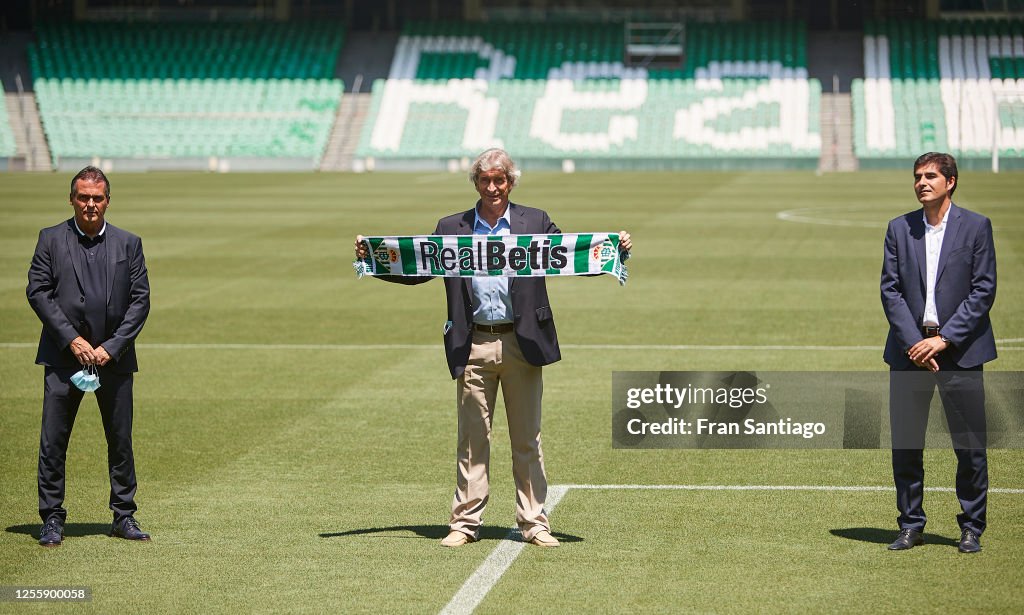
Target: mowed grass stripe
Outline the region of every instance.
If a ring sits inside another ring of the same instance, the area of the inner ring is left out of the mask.
[[[380,350],[437,349],[437,344],[257,344],[235,343],[204,344],[199,343],[141,343],[136,346],[141,349],[193,350]],[[868,345],[858,346],[809,346],[787,345],[700,345],[613,344],[563,344],[559,347],[571,350],[667,350],[810,350],[819,351],[832,350],[855,351],[868,350],[877,351],[877,347]],[[25,348],[35,348],[38,344],[30,342],[1,342],[0,348],[20,349]],[[1001,345],[1002,350],[1018,350],[1023,348]],[[1020,340],[1006,340],[1003,344],[1020,343]]]
[[[526,546],[517,528],[512,528],[508,535],[489,555],[441,612],[442,615],[458,615],[472,613],[482,602]],[[704,485],[576,484],[572,485],[554,485],[550,487],[545,508],[550,515],[560,500],[572,489],[610,491],[633,490],[707,491],[807,491],[830,492],[894,492],[894,487],[866,485],[856,486],[832,485]],[[882,532],[870,532],[863,529],[849,533],[849,538],[866,539],[870,534],[876,538]],[[989,492],[995,494],[1024,494],[1024,489],[990,488]],[[955,492],[954,488],[926,487],[925,492]]]
[[[36,547],[35,475],[42,369],[32,364],[40,324],[24,300],[25,275],[38,230],[69,216],[64,175],[4,175],[7,229],[0,242],[0,340],[25,344],[0,350],[0,517],[0,576],[6,584],[82,584],[97,590],[86,611],[107,612],[115,605],[145,612],[420,612],[441,610],[515,523],[505,412],[499,401],[492,444],[492,491],[481,542],[456,550],[441,549],[454,483],[455,395],[440,342],[446,307],[439,280],[412,288],[354,277],[351,267],[353,235],[429,234],[439,217],[471,206],[476,199],[463,175],[203,174],[115,174],[109,220],[144,237],[153,290],[153,311],[139,342],[141,370],[136,381],[136,447],[140,477],[140,519],[156,540],[144,548],[100,536],[108,520],[104,438],[93,401],[84,403],[71,449],[68,501],[76,531],[58,551]],[[880,354],[887,329],[878,299],[882,228],[839,228],[779,221],[777,211],[813,207],[821,217],[883,222],[913,207],[909,172],[815,176],[811,173],[536,173],[527,168],[514,200],[545,209],[565,232],[630,230],[635,244],[627,287],[606,278],[558,278],[548,283],[564,359],[545,369],[544,451],[551,484],[886,485],[891,474],[889,451],[612,450],[608,403],[612,371],[885,370]],[[883,545],[832,536],[829,529],[874,528],[878,542],[890,538],[896,521],[891,492],[578,491],[568,494],[555,511],[552,529],[565,540],[556,554],[526,548],[478,610],[514,614],[527,608],[538,611],[896,610],[881,579],[914,578],[911,598],[928,610],[949,591],[951,571],[968,586],[987,588],[979,609],[1018,613],[1020,518],[1017,494],[994,493],[983,559],[954,558],[955,523],[956,499],[946,491],[928,491],[930,545],[892,560]],[[992,325],[1004,342],[991,370],[1024,370],[1024,356],[1005,341],[1024,339],[1024,234],[997,233],[1000,285]],[[1019,176],[970,173],[956,192],[961,204],[990,216],[998,228],[1024,228]],[[1024,452],[994,449],[989,456],[993,484],[1008,489],[1024,471]],[[928,486],[949,489],[956,478],[950,450],[926,451]]]
[[[393,597],[410,606],[433,599],[439,609],[479,562],[480,554],[465,553],[461,563],[446,562],[447,574],[438,575],[432,566],[406,568],[409,540],[380,541],[380,535],[412,532],[386,528],[419,527],[429,535],[407,535],[415,540],[417,562],[445,556],[437,546],[437,532],[446,519],[451,486],[446,483],[451,467],[440,443],[426,436],[424,450],[409,447],[405,452],[424,453],[423,461],[437,469],[417,477],[405,456],[396,450],[396,468],[381,453],[382,442],[402,441],[405,429],[424,434],[431,425],[420,417],[405,417],[397,411],[393,394],[379,384],[403,379],[416,389],[429,391],[425,397],[404,393],[406,404],[432,403],[437,394],[416,381],[428,379],[423,359],[391,359],[374,373],[380,381],[344,380],[331,400],[288,398],[289,417],[236,457],[221,460],[214,474],[197,467],[194,482],[140,479],[140,516],[154,535],[153,544],[133,545],[94,534],[68,539],[61,552],[72,566],[104,557],[142,568],[149,590],[118,599],[142,611],[223,611],[233,608],[241,585],[261,595],[258,610],[286,611],[308,599],[310,584],[317,588],[315,604],[344,604],[355,610],[370,610],[380,598],[365,591],[387,572],[394,581]],[[43,550],[27,539],[19,542],[20,575],[59,582]],[[154,393],[149,394],[149,413],[138,413],[136,446],[141,467],[161,453],[155,439]],[[90,573],[95,609],[108,608],[125,571],[118,565]],[[103,467],[101,435],[81,449],[93,468]],[[355,356],[334,364],[340,371],[360,369],[361,359]],[[102,480],[90,480],[93,496],[105,493]],[[232,439],[231,426],[219,425],[220,438]],[[80,507],[72,509],[72,521],[84,519]],[[274,363],[264,366],[268,372],[279,371]],[[267,421],[261,412],[250,420]],[[448,444],[447,429],[440,436]]]
[[[795,611],[861,613],[867,608],[879,612],[945,612],[950,609],[1014,614],[1024,608],[1018,565],[1024,539],[1018,495],[994,494],[990,499],[990,511],[1000,510],[1001,526],[991,525],[982,540],[985,550],[978,558],[957,553],[959,534],[954,515],[958,507],[954,494],[935,494],[925,500],[929,516],[925,545],[905,553],[888,552],[885,547],[895,536],[895,508],[893,494],[833,492],[783,492],[596,490],[573,489],[563,499],[553,520],[567,536],[558,550],[525,549],[476,611],[480,614],[508,613],[509,605],[524,599],[523,587],[538,600],[530,605],[536,612],[733,612],[788,613]],[[929,574],[948,575],[951,569],[959,576],[956,582],[932,580]],[[962,583],[981,583],[985,592],[964,592]],[[899,585],[902,598],[891,600],[894,583]],[[915,575],[916,582],[899,584],[904,575]]]

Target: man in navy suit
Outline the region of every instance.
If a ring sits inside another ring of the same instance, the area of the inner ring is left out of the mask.
[[[489,461],[491,428],[499,384],[505,404],[512,450],[513,476],[516,488],[516,520],[525,541],[541,547],[558,547],[560,542],[552,535],[544,506],[547,488],[541,445],[542,367],[561,359],[544,277],[490,278],[444,278],[448,318],[444,331],[444,343],[450,374],[457,382],[458,435],[456,492],[453,499],[449,535],[440,542],[444,547],[458,547],[477,540],[485,506],[489,497]],[[555,234],[561,232],[544,211],[509,202],[509,195],[521,174],[507,152],[492,148],[479,155],[471,166],[470,179],[480,197],[475,208],[440,219],[433,235],[460,235]],[[405,284],[417,284],[429,281],[431,277],[380,276],[382,280]],[[369,251],[361,236],[355,237],[356,258],[366,258]],[[632,245],[628,232],[620,232],[620,248],[628,252]]]
[[[922,544],[926,519],[923,508],[924,477],[923,450],[930,403],[937,385],[957,457],[956,493],[963,511],[957,517],[961,532],[959,551],[969,553],[980,551],[980,536],[985,531],[988,482],[983,364],[997,357],[989,313],[994,302],[996,287],[996,263],[991,220],[951,203],[959,178],[954,157],[935,152],[921,155],[914,164],[914,190],[922,208],[891,220],[886,233],[881,281],[881,299],[890,327],[883,358],[890,366],[890,420],[892,428],[892,463],[897,496],[899,535],[888,549],[903,550]]]
[[[134,517],[137,486],[132,443],[133,395],[133,373],[138,370],[134,343],[150,311],[148,275],[140,238],[105,222],[104,218],[110,199],[110,183],[101,170],[90,166],[79,172],[71,181],[70,203],[74,211],[73,218],[41,231],[28,274],[27,298],[43,325],[35,363],[45,366],[43,408],[38,471],[39,512],[43,522],[39,543],[44,546],[60,546],[67,513],[63,506],[65,491],[65,462],[71,431],[84,393],[72,381],[72,376],[87,366],[97,370],[101,386],[95,391],[105,433],[111,487],[109,505],[114,514],[111,535],[131,540],[149,540],[149,535],[141,531]]]

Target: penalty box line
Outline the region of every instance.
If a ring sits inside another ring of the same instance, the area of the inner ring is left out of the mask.
[[[893,492],[896,488],[890,486],[795,485],[655,485],[633,484],[570,484],[559,486],[566,489],[605,490],[680,490],[703,491],[820,491],[851,492]],[[989,488],[988,493],[1019,494],[1024,494],[1024,488]],[[955,492],[955,488],[947,487],[925,487],[925,491],[936,492]]]
[[[474,611],[513,563],[526,545],[519,530],[513,527],[461,587],[440,613],[444,615],[468,615]],[[549,487],[545,510],[552,511],[565,494],[572,489],[587,490],[668,490],[691,491],[796,491],[819,492],[893,492],[895,487],[870,485],[851,486],[813,485],[677,485],[619,484],[569,484]],[[1010,494],[1024,494],[1024,489],[1012,488],[990,488],[989,493]],[[943,487],[925,487],[926,492],[954,492],[955,488]]]

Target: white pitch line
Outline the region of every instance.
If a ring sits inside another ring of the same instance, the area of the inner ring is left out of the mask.
[[[832,226],[871,228],[881,228],[884,224],[877,221],[871,221],[849,220],[838,218],[828,218],[822,219],[809,214],[825,214],[846,213],[841,211],[825,208],[802,208],[798,209],[780,211],[776,213],[776,218],[780,220],[792,222]]]
[[[345,350],[404,350],[435,349],[440,348],[440,344],[268,344],[246,343],[140,343],[135,346],[140,349],[181,350]],[[19,342],[5,342],[0,344],[0,348],[36,348],[39,343]]]
[[[437,345],[417,344],[267,344],[245,343],[143,343],[136,346],[143,349],[162,349],[175,350],[179,349],[194,350],[343,350],[386,350],[390,349],[405,350],[412,350],[432,348],[437,348]]]
[[[321,350],[335,351],[372,350],[420,350],[441,348],[439,344],[302,344],[214,343],[138,343],[136,348],[143,349],[176,350]],[[654,351],[878,351],[882,345],[860,345],[842,346],[820,345],[692,345],[648,344],[562,344],[561,348],[571,350],[629,350]],[[39,345],[35,342],[0,342],[0,348],[12,349],[35,348]],[[1021,343],[1024,339],[1016,338],[996,341],[1000,349],[1009,351],[1024,350],[1024,346],[1007,346],[1003,344]]]
[[[878,486],[868,485],[864,486],[798,485],[657,485],[635,484],[571,484],[558,486],[567,489],[604,490],[679,490],[702,491],[809,491],[842,492],[894,492],[894,486]],[[993,493],[1016,494],[1024,494],[1024,489],[1010,488],[989,488],[988,492]],[[936,492],[955,492],[955,488],[947,487],[926,487],[925,491]]]
[[[473,573],[441,611],[442,615],[467,615],[473,612],[512,564],[525,546],[518,529],[513,528]],[[823,492],[894,492],[894,486],[865,485],[712,485],[643,484],[568,484],[549,487],[545,509],[550,512],[567,492],[573,489],[590,490],[669,490],[692,491],[800,491]],[[997,494],[1024,494],[1024,489],[1012,488],[990,488],[987,492]],[[955,492],[955,488],[943,487],[925,487],[926,492]]]
[[[461,587],[441,612],[444,615],[459,615],[472,613],[518,556],[525,546],[519,530],[514,527],[505,538],[501,541]],[[568,491],[568,486],[552,486],[548,491],[544,509],[549,513]]]
[[[754,350],[807,351],[876,351],[882,346],[878,345],[844,346],[812,345],[672,345],[665,344],[659,345],[629,344],[591,344],[587,345],[564,344],[560,347],[571,349],[600,350],[690,350],[728,351],[739,350],[750,351]]]

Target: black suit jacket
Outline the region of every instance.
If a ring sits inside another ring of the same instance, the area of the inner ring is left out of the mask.
[[[28,275],[27,298],[43,325],[36,359],[37,364],[58,368],[72,368],[80,365],[70,348],[70,344],[85,328],[87,318],[85,292],[81,279],[83,265],[73,218],[67,222],[41,230]],[[101,336],[92,336],[104,340],[100,344],[113,359],[106,368],[123,373],[135,372],[138,368],[134,342],[144,324],[150,309],[148,275],[140,237],[107,223],[104,240],[107,263],[105,314],[106,329]]]
[[[996,358],[996,346],[989,314],[996,295],[996,263],[991,221],[987,218],[951,203],[938,261],[935,288],[935,302],[940,324],[940,333],[952,343],[943,354],[961,368],[975,367]],[[887,231],[881,281],[882,305],[890,325],[884,353],[884,360],[895,369],[908,369],[913,365],[906,353],[908,349],[923,338],[921,327],[926,301],[926,254],[925,225],[921,208],[890,221]]]
[[[514,328],[520,348],[527,361],[540,367],[561,359],[553,317],[544,277],[515,277],[509,279],[509,289],[514,316]],[[471,278],[444,277],[448,318],[452,324],[443,337],[448,365],[453,379],[458,378],[463,372],[468,361],[472,343],[472,315],[475,307]],[[562,232],[542,210],[509,203],[511,234],[554,234]],[[467,211],[442,218],[435,228],[434,235],[472,235],[476,208]],[[418,284],[430,281],[433,277],[379,276],[383,280],[405,284]]]

